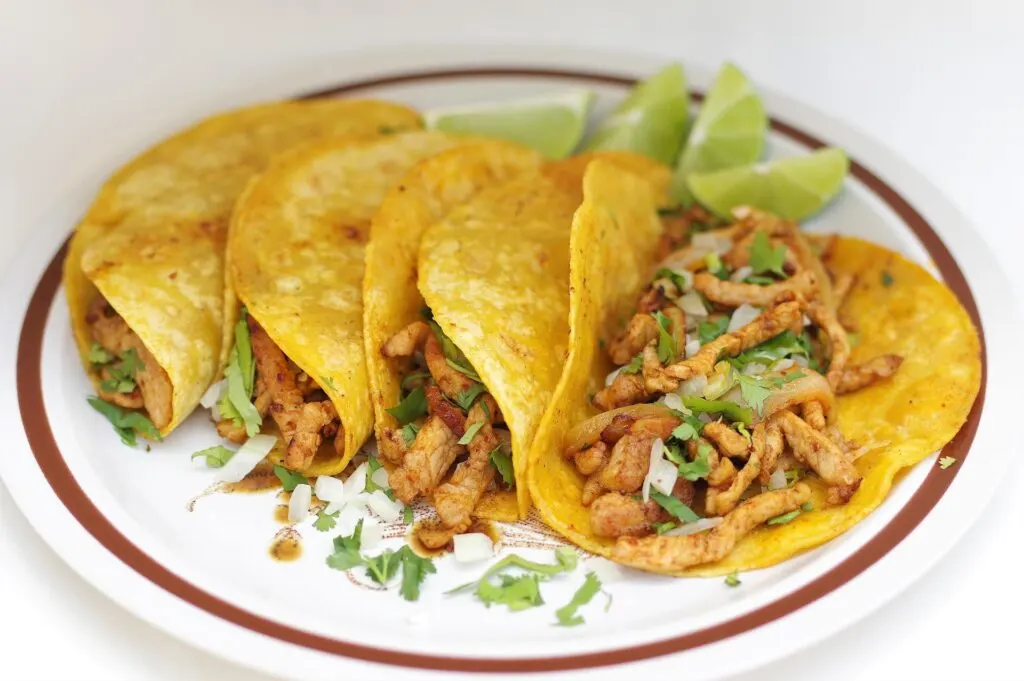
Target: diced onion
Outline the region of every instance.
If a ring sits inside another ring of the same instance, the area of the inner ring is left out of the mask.
[[[269,453],[277,442],[276,436],[258,434],[249,438],[229,460],[217,471],[216,480],[222,482],[238,482],[251,472]]]
[[[349,499],[353,499],[364,491],[366,484],[368,464],[364,462],[358,466],[344,483],[344,498]]]
[[[344,485],[342,481],[330,476],[322,475],[317,478],[314,488],[314,492],[317,498],[328,503],[341,503],[344,499]]]
[[[730,276],[730,280],[734,282],[741,282],[745,279],[753,274],[753,269],[749,266],[743,266],[738,269]]]
[[[719,517],[709,517],[707,518],[701,518],[693,522],[685,524],[680,527],[665,532],[663,536],[685,536],[694,534],[715,528],[723,522],[725,518]]]
[[[685,357],[688,359],[692,357],[698,353],[700,349],[701,345],[699,339],[695,339],[687,341],[684,347]]]
[[[708,388],[708,378],[703,375],[698,375],[681,383],[676,393],[681,396],[699,396]]]
[[[364,518],[360,538],[360,547],[364,550],[368,550],[373,548],[383,540],[383,532],[381,524],[372,518]]]
[[[813,323],[811,319],[805,314],[804,316],[803,314],[803,324],[806,328],[806,326],[811,326]]]
[[[224,379],[215,383],[209,387],[200,399],[200,404],[203,408],[210,409],[215,407],[227,383],[226,379]]]
[[[383,520],[386,522],[396,520],[401,514],[404,506],[399,502],[393,501],[386,496],[382,490],[375,490],[367,499],[367,506]]]
[[[389,478],[389,472],[383,467],[376,469],[371,476],[371,480],[377,485],[385,489],[390,489]]]
[[[663,460],[664,444],[662,438],[656,438],[653,443],[650,454],[648,472],[642,484],[642,498],[645,503],[649,500],[650,494],[650,489],[652,482],[652,478],[656,468],[657,463]]]
[[[704,318],[708,316],[708,312],[702,300],[696,291],[689,291],[675,301],[676,305],[681,309],[689,316]]]
[[[787,485],[785,471],[780,468],[777,468],[770,477],[768,487],[769,490],[776,490],[785,488]]]
[[[605,380],[605,387],[609,387],[621,373],[624,367],[620,367],[608,374]]]
[[[712,250],[720,255],[724,254],[731,250],[733,245],[732,239],[710,232],[704,232],[693,235],[691,245],[696,248]]]
[[[601,432],[606,428],[617,415],[624,414],[636,419],[657,416],[663,416],[669,413],[663,405],[655,403],[656,404],[641,404],[631,405],[603,412],[574,426],[565,436],[563,442],[564,448],[571,452],[579,451],[590,445],[594,444],[600,437]],[[495,430],[500,439],[502,430]]]
[[[807,368],[809,366],[809,362],[807,358],[801,355],[798,355],[792,358],[794,364],[803,368]]]
[[[494,544],[490,537],[483,533],[468,533],[453,536],[454,556],[456,561],[462,563],[477,562],[487,560],[493,557]]]
[[[303,483],[296,486],[292,491],[288,507],[288,517],[289,521],[295,523],[300,522],[309,516],[309,505],[312,499],[312,488],[307,484]]]
[[[672,393],[668,393],[663,397],[663,402],[665,406],[676,411],[687,412],[689,411],[683,403],[679,395]]]
[[[759,362],[752,362],[742,368],[742,373],[745,375],[757,375],[765,373],[768,369],[767,366]]]
[[[692,289],[694,280],[694,274],[689,270],[683,267],[672,267],[670,268],[665,268],[673,272],[675,275],[683,280],[683,290],[679,293],[683,293]]]
[[[364,518],[364,514],[365,504],[361,504],[353,501],[349,501],[336,508],[334,504],[330,504],[325,511],[328,514],[340,511],[336,521],[339,533],[346,534],[351,534],[359,520]]]
[[[779,360],[772,365],[771,370],[774,371],[783,371],[792,368],[797,363],[791,358],[785,358]]]
[[[669,495],[671,494],[678,476],[678,467],[674,464],[664,458],[660,458],[653,466],[649,474],[651,487],[664,494]]]
[[[761,310],[745,302],[733,312],[730,322],[727,328],[727,332],[731,333],[749,324],[761,315]]]
[[[704,423],[709,423],[713,420],[709,413],[705,412],[701,412],[703,413],[698,414],[698,419]]]
[[[725,362],[719,362],[716,366],[714,372],[708,380],[702,396],[707,399],[716,399],[731,389],[736,383],[731,366]]]

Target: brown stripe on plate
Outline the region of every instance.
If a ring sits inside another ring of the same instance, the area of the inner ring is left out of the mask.
[[[889,205],[922,242],[946,282],[964,306],[978,330],[981,342],[982,387],[964,426],[943,451],[958,459],[959,465],[943,472],[933,466],[921,486],[891,522],[854,554],[822,576],[779,600],[720,624],[680,636],[631,647],[577,655],[512,659],[465,658],[408,653],[323,636],[269,620],[201,589],[170,571],[129,541],[94,505],[75,479],[56,444],[45,409],[41,374],[44,327],[58,289],[67,244],[55,255],[37,285],[24,320],[18,351],[17,386],[21,416],[31,448],[42,472],[64,506],[93,537],[123,563],[159,587],[214,616],[257,633],[310,649],[376,663],[427,669],[468,672],[532,672],[566,670],[624,663],[683,651],[745,633],[789,614],[836,590],[886,555],[924,519],[952,482],[967,457],[980,420],[987,379],[987,361],[984,338],[977,306],[964,276],[947,248],[924,218],[901,195],[863,165],[852,160],[850,172]],[[634,79],[605,73],[554,69],[509,68],[452,69],[404,73],[353,82],[304,97],[348,95],[367,88],[406,83],[471,78],[533,77],[562,78],[578,82],[630,86]],[[824,142],[784,122],[771,119],[772,129],[812,148],[825,146]]]

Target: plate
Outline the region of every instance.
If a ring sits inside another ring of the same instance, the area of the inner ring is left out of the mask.
[[[947,551],[982,509],[1008,460],[1009,376],[988,376],[966,426],[946,449],[959,463],[942,472],[930,458],[903,477],[880,509],[842,537],[773,568],[744,574],[742,588],[728,589],[721,579],[675,580],[635,573],[606,587],[615,599],[606,613],[600,597],[583,611],[587,624],[573,628],[553,627],[553,608],[567,601],[582,579],[583,570],[544,586],[549,606],[515,614],[442,592],[481,573],[481,566],[459,566],[446,557],[414,605],[359,578],[329,570],[322,564],[332,536],[303,527],[303,557],[283,564],[268,557],[268,547],[277,531],[274,495],[203,495],[212,474],[188,464],[188,454],[213,442],[212,431],[202,415],[194,415],[170,440],[147,453],[126,451],[83,399],[91,391],[77,361],[59,283],[64,241],[90,197],[77,195],[59,203],[4,283],[3,340],[8,360],[2,369],[16,390],[4,395],[3,423],[11,439],[0,472],[15,501],[47,542],[85,578],[136,615],[194,645],[244,665],[280,675],[341,679],[362,672],[417,675],[462,671],[604,676],[621,663],[650,668],[669,661],[696,680],[738,672],[792,653],[860,618],[906,587]],[[838,201],[806,228],[851,234],[882,243],[927,266],[948,283],[983,330],[985,365],[1009,362],[1015,323],[1005,278],[956,210],[917,173],[858,133],[803,106],[762,90],[773,124],[768,150],[774,159],[826,144],[845,147],[853,160],[852,175]],[[636,76],[652,72],[660,61],[570,50],[425,50],[415,53],[368,54],[323,74],[318,90],[298,95],[376,97],[407,102],[420,108],[544,94],[582,85],[598,92],[595,120],[608,112]],[[506,549],[545,560],[559,540],[537,522],[504,529]],[[714,74],[688,69],[697,89],[707,86]],[[297,96],[288,83],[281,83],[278,96]]]

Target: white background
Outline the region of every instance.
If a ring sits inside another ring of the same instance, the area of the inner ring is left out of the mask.
[[[69,0],[65,2],[0,0],[0,266],[18,255],[18,239],[7,235],[42,218],[54,197],[97,185],[125,156],[185,121],[246,98],[265,96],[262,84],[292,73],[299,91],[306,73],[321,72],[336,58],[367,45],[435,45],[453,41],[492,44],[542,43],[659,54],[713,67],[725,59],[735,60],[761,85],[800,99],[878,138],[918,167],[970,216],[1009,272],[1015,272],[1024,253],[1024,80],[1024,5],[1018,2],[890,1],[636,0],[580,3],[571,22],[555,0],[342,2],[286,0]],[[1024,607],[1022,528],[1024,524],[1024,467],[1015,466],[974,529],[935,570],[882,610],[822,644],[743,679],[1020,679],[1018,614]],[[0,679],[256,679],[260,677],[193,650],[130,616],[80,579],[42,543],[0,485]],[[1024,300],[1024,281],[1015,281],[1017,300]]]

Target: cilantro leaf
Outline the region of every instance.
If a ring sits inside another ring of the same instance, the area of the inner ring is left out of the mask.
[[[704,321],[699,323],[697,329],[699,340],[702,345],[709,343],[725,333],[728,327],[730,320],[727,316],[723,316],[716,319]]]
[[[459,439],[458,444],[467,445],[471,443],[473,439],[482,427],[484,426],[485,422],[481,420],[474,423],[467,428],[463,436]]]
[[[652,489],[650,492],[650,498],[657,502],[662,508],[675,517],[679,519],[684,523],[695,522],[701,518],[688,506],[674,496],[667,495]]]
[[[446,358],[446,362],[449,367],[461,373],[477,383],[481,383],[481,379],[473,367],[467,363],[463,364],[451,359]]]
[[[108,363],[114,359],[113,355],[100,345],[94,342],[91,346],[87,354],[87,358],[89,362],[96,365],[100,365]]]
[[[730,361],[736,368],[741,369],[751,363],[756,362],[769,365],[776,361],[794,356],[810,357],[809,340],[806,346],[802,339],[790,330],[786,331],[734,357]]]
[[[654,275],[653,280],[666,279],[670,280],[680,293],[687,291],[690,286],[690,280],[693,276],[688,272],[684,274],[666,267],[662,267],[657,270]]]
[[[492,605],[506,605],[510,611],[514,612],[541,605],[544,603],[540,593],[538,575],[530,574],[514,577],[507,575],[501,575],[499,585],[491,582],[481,582],[477,590],[476,595],[488,608]]]
[[[487,392],[486,387],[480,383],[475,383],[464,391],[457,394],[455,402],[464,410],[468,411],[479,396]]]
[[[696,438],[700,429],[695,427],[690,422],[684,421],[672,431],[671,436],[680,441],[685,441]]]
[[[436,568],[431,560],[416,555],[409,546],[405,545],[396,554],[401,563],[402,575],[400,594],[406,601],[417,601],[420,595],[420,587],[425,579],[427,574],[436,573]]]
[[[894,282],[894,278],[888,270],[882,272],[881,278],[881,282],[884,287],[891,287]]]
[[[401,382],[401,390],[404,392],[408,392],[418,387],[423,387],[430,378],[430,373],[423,371],[417,371],[406,375]]]
[[[705,442],[701,442],[699,446],[697,455],[693,461],[685,461],[678,465],[679,475],[692,482],[700,479],[707,478],[710,472],[710,466],[708,458],[710,453],[711,446]]]
[[[405,525],[409,525],[413,524],[414,520],[414,513],[413,509],[411,505],[405,505],[403,509],[403,521]]]
[[[809,501],[801,504],[800,509],[805,512],[809,512],[814,510],[813,502]]]
[[[344,571],[362,564],[363,560],[360,554],[361,542],[361,534],[363,526],[363,519],[359,519],[351,536],[336,536],[333,541],[333,553],[328,556],[326,560],[327,565],[331,568]]]
[[[659,310],[652,313],[652,315],[658,324],[659,330],[659,338],[657,348],[657,352],[659,360],[664,366],[672,362],[678,354],[678,344],[675,337],[671,333],[673,324],[671,319]]]
[[[416,423],[408,423],[402,427],[401,434],[406,444],[407,445],[411,445],[415,440],[420,428]]]
[[[218,468],[222,467],[234,456],[235,452],[222,445],[217,445],[196,452],[191,455],[192,460],[201,457],[205,457],[205,463],[208,468]]]
[[[774,284],[776,280],[766,276],[756,275],[752,275],[754,276],[749,276],[744,279],[743,283],[758,285],[764,286]]]
[[[367,568],[366,573],[368,577],[379,584],[384,585],[394,577],[401,565],[402,560],[395,551],[388,549],[377,556],[370,558],[363,557],[363,561]]]
[[[246,386],[246,377],[243,367],[244,361],[240,359],[239,347],[236,343],[229,356],[229,363],[225,370],[225,376],[227,380],[227,389],[217,403],[218,410],[222,416],[232,419],[238,425],[244,424],[248,436],[252,436],[258,433],[262,423],[262,418],[251,401],[251,384]]]
[[[732,572],[725,579],[726,585],[730,587],[737,587],[741,585],[741,582],[739,578],[739,573],[737,569]]]
[[[334,382],[333,377],[327,376],[321,376],[320,379],[321,384],[327,386],[332,390],[336,390]]]
[[[788,486],[792,487],[791,486],[801,479],[803,472],[802,468],[795,468],[785,471],[785,475]]]
[[[752,436],[745,425],[740,422],[736,422],[734,425],[736,429],[739,434],[745,437],[748,442],[752,441]]]
[[[628,374],[637,374],[642,370],[643,360],[642,353],[637,353],[627,364],[622,366],[619,373]]]
[[[781,244],[773,249],[767,234],[759,231],[755,235],[750,251],[749,265],[755,275],[770,272],[782,277],[786,276],[783,267],[785,263],[786,246]]]
[[[467,583],[445,592],[450,595],[473,590],[477,597],[489,607],[493,604],[506,605],[512,612],[543,604],[539,589],[539,581],[557,574],[574,570],[578,560],[575,550],[569,547],[561,547],[555,550],[556,564],[545,564],[527,560],[516,554],[510,554],[490,567],[478,581]],[[511,568],[517,568],[533,574],[528,574],[517,577],[501,574]],[[494,583],[491,578],[500,575],[500,583]]]
[[[666,459],[678,466],[684,464],[686,460],[682,453],[682,449],[679,443],[670,441],[665,443],[664,454]]]
[[[336,521],[341,511],[336,511],[333,513],[326,513],[326,510],[321,510],[317,515],[313,525],[318,531],[325,532],[331,530],[336,526]]]
[[[712,252],[705,255],[705,263],[708,271],[718,278],[723,280],[728,278],[729,272],[723,263],[718,253]]]
[[[300,473],[288,469],[280,465],[274,465],[273,471],[277,478],[281,481],[284,491],[289,492],[293,491],[299,484],[309,484],[308,479]]]
[[[368,471],[363,491],[367,493],[372,493],[378,490],[382,491],[388,498],[394,501],[395,497],[392,489],[380,485],[372,479],[374,473],[382,467],[382,463],[377,457],[369,456],[367,460],[368,467]]]
[[[136,373],[145,367],[134,349],[130,348],[118,355],[119,362],[115,365],[107,367],[105,371],[108,378],[102,381],[100,385],[101,390],[108,392],[113,392],[125,394],[133,392],[136,387]]]
[[[653,530],[654,528],[656,534],[659,535],[676,528],[679,524],[674,521],[667,521],[663,523],[657,523],[653,525]]]
[[[422,387],[418,387],[411,392],[395,406],[385,410],[397,420],[399,425],[403,426],[412,422],[426,415],[427,413],[427,402],[425,392]]]
[[[801,514],[801,509],[796,509],[789,512],[772,518],[767,520],[766,524],[771,525],[778,525],[787,524]]]
[[[940,469],[945,470],[949,468],[956,463],[957,459],[951,456],[944,456],[939,459],[938,462]]]
[[[489,455],[489,459],[497,470],[505,485],[511,488],[515,486],[515,477],[513,464],[510,455],[504,451],[503,447],[500,443]]]
[[[763,414],[763,406],[765,400],[771,392],[765,381],[759,377],[742,374],[738,374],[737,378],[743,400],[754,409],[759,414]]]
[[[726,400],[710,400],[691,395],[682,397],[683,405],[695,413],[718,413],[733,421],[738,421],[746,425],[751,425],[753,418],[753,413],[750,409]]]
[[[135,446],[137,442],[136,434],[142,434],[157,441],[162,441],[162,436],[151,420],[139,412],[129,411],[103,400],[98,397],[93,396],[87,398],[88,403],[98,412],[104,416],[111,424],[123,443],[129,446]]]
[[[586,574],[584,583],[579,587],[568,604],[558,609],[555,613],[559,626],[576,626],[585,622],[584,618],[577,614],[578,609],[584,605],[588,604],[601,589],[601,582],[596,573],[591,571]]]

